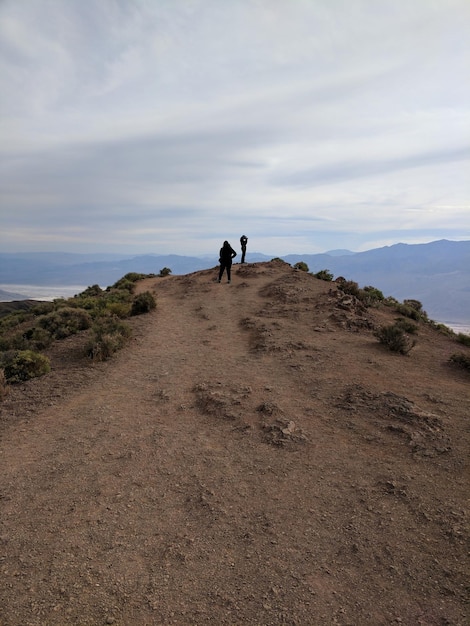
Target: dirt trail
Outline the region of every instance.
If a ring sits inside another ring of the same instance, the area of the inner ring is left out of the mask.
[[[16,407],[24,407],[27,385],[18,388],[2,406],[0,566],[0,625],[136,624],[300,624],[466,624],[468,594],[465,546],[468,539],[468,378],[444,365],[455,346],[443,336],[423,328],[415,355],[401,359],[381,349],[371,332],[387,313],[360,310],[354,302],[341,306],[335,286],[276,262],[235,267],[232,285],[215,283],[214,271],[142,281],[139,290],[156,290],[157,310],[134,320],[134,339],[110,362],[93,368],[85,381],[70,369],[69,389],[55,392],[46,377],[33,386],[38,405],[19,417]]]

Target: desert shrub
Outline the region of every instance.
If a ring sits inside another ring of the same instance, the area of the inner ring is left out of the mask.
[[[457,335],[456,339],[458,343],[460,343],[466,346],[470,346],[470,335],[468,334],[463,333],[459,332]]]
[[[372,286],[366,286],[360,290],[359,299],[367,306],[376,306],[383,302],[384,296],[382,291]]]
[[[126,274],[113,285],[112,284],[112,288],[117,289],[125,289],[131,292],[134,290],[136,282],[143,279],[147,277],[148,275],[140,273],[134,272],[130,272]]]
[[[107,288],[107,290],[112,290],[110,289],[119,290],[125,290],[131,293],[135,290],[135,282],[123,277],[123,278],[120,279],[110,287]]]
[[[405,332],[411,334],[416,334],[418,330],[418,326],[415,324],[410,320],[402,317],[403,318],[396,318],[395,322],[395,326],[399,327],[400,328]]]
[[[422,308],[422,303],[419,301],[415,299],[405,299],[403,302],[404,305],[410,307],[423,314],[424,312]]]
[[[345,280],[338,282],[338,288],[345,293],[359,298],[360,291],[358,283],[354,281],[350,280]]]
[[[151,310],[156,308],[156,302],[154,297],[151,292],[145,291],[134,298],[131,309],[131,315],[137,315],[149,312]]]
[[[50,371],[50,363],[47,357],[31,350],[23,350],[21,351],[13,351],[4,353],[1,364],[3,368],[5,379],[10,383],[16,383],[26,381],[30,379],[44,375]]]
[[[378,340],[392,351],[402,354],[407,354],[416,344],[416,342],[410,339],[403,329],[395,324],[382,327],[375,333]]]
[[[396,312],[397,312],[404,316],[419,322],[422,318],[420,312],[413,307],[408,306],[405,304],[398,303],[395,307]]]
[[[100,319],[92,326],[92,335],[86,346],[85,351],[87,355],[94,360],[99,361],[104,361],[110,358],[113,354],[124,346],[131,333],[131,329],[129,325],[114,317]]]
[[[450,356],[449,360],[450,362],[464,369],[470,370],[470,355],[462,353],[456,353]]]
[[[28,312],[22,311],[16,311],[9,314],[0,320],[0,332],[6,331],[16,327],[23,323],[32,319],[32,315]]]
[[[65,338],[82,330],[88,329],[91,325],[91,316],[84,310],[71,307],[64,307],[38,318],[39,325],[48,331],[54,338],[59,339]]]
[[[129,303],[132,299],[132,291],[125,289],[108,288],[104,298],[106,305],[112,302]]]
[[[304,262],[302,261],[298,261],[300,262],[295,263],[293,267],[295,269],[307,272],[309,271],[308,265]]]
[[[103,290],[101,288],[98,284],[94,284],[94,285],[88,287],[82,292],[76,296],[74,297],[94,297],[99,296],[103,294]]]
[[[170,275],[172,272],[173,271],[169,268],[165,267],[160,270],[159,275],[160,277],[164,277]]]
[[[76,296],[72,299],[69,300],[69,306],[73,308],[82,309],[86,310],[92,317],[95,317],[100,314],[100,313],[105,306],[105,302],[103,298],[99,296],[81,296]]]
[[[13,335],[0,341],[0,346],[3,346],[2,349],[27,350],[37,350],[41,351],[50,346],[52,342],[52,337],[49,331],[45,329],[36,327],[32,327],[24,332],[20,332]]]
[[[402,304],[398,303],[396,307],[397,312],[416,321],[427,320],[427,313],[422,309],[422,305],[420,301],[413,299],[405,299]]]
[[[332,281],[334,277],[332,273],[327,269],[323,269],[313,275],[318,279],[326,281]]]
[[[395,308],[400,304],[398,300],[392,296],[386,296],[388,297],[384,298],[383,303],[384,305]]]
[[[31,312],[34,316],[38,316],[45,315],[51,312],[55,309],[55,304],[52,302],[41,302],[33,306],[31,309]]]
[[[105,303],[105,309],[103,310],[103,314],[108,314],[113,315],[121,319],[124,319],[129,317],[131,313],[131,304],[128,302],[118,302],[112,301]]]
[[[282,263],[286,265],[290,265],[285,260],[280,258],[281,257],[275,257],[271,259],[271,262],[275,262]]]
[[[455,336],[455,332],[449,327],[442,323],[438,323],[433,321],[434,320],[430,320],[429,323],[434,329],[443,334],[449,337],[453,337]]]

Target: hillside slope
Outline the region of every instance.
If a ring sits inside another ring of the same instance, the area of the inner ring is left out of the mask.
[[[91,365],[81,355],[82,336],[59,342],[50,353],[53,369],[50,375],[14,387],[0,406],[1,431],[0,483],[0,625],[180,624],[233,625],[391,624],[462,625],[468,621],[468,540],[469,376],[448,366],[449,355],[465,348],[429,327],[420,327],[417,345],[407,358],[387,351],[375,340],[372,329],[395,318],[391,310],[366,309],[328,283],[276,261],[234,267],[232,285],[216,283],[214,268],[187,275],[143,280],[138,289],[156,291],[157,310],[132,320],[135,339],[110,362]]]

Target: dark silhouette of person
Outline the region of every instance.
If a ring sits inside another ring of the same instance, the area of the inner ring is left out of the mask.
[[[248,238],[245,236],[247,235],[242,235],[240,239],[240,241],[242,253],[241,263],[245,263],[246,246],[247,244]]]
[[[219,272],[218,282],[220,283],[224,272],[226,269],[228,281],[229,284],[231,281],[231,272],[232,260],[237,254],[230,245],[228,241],[224,241],[222,248],[220,249],[219,258],[220,267]]]

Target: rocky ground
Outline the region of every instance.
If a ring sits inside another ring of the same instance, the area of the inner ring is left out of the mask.
[[[82,355],[84,336],[65,339],[50,350],[52,373],[14,387],[0,405],[0,625],[317,625],[460,625],[469,624],[468,493],[470,381],[468,373],[448,365],[449,355],[467,349],[428,325],[420,325],[416,346],[407,357],[390,352],[377,341],[373,330],[397,317],[391,309],[367,309],[329,283],[277,261],[234,266],[232,284],[215,282],[217,269],[141,281],[138,289],[155,291],[158,306],[152,313],[132,319],[134,334],[130,344],[110,361],[93,365]]]

